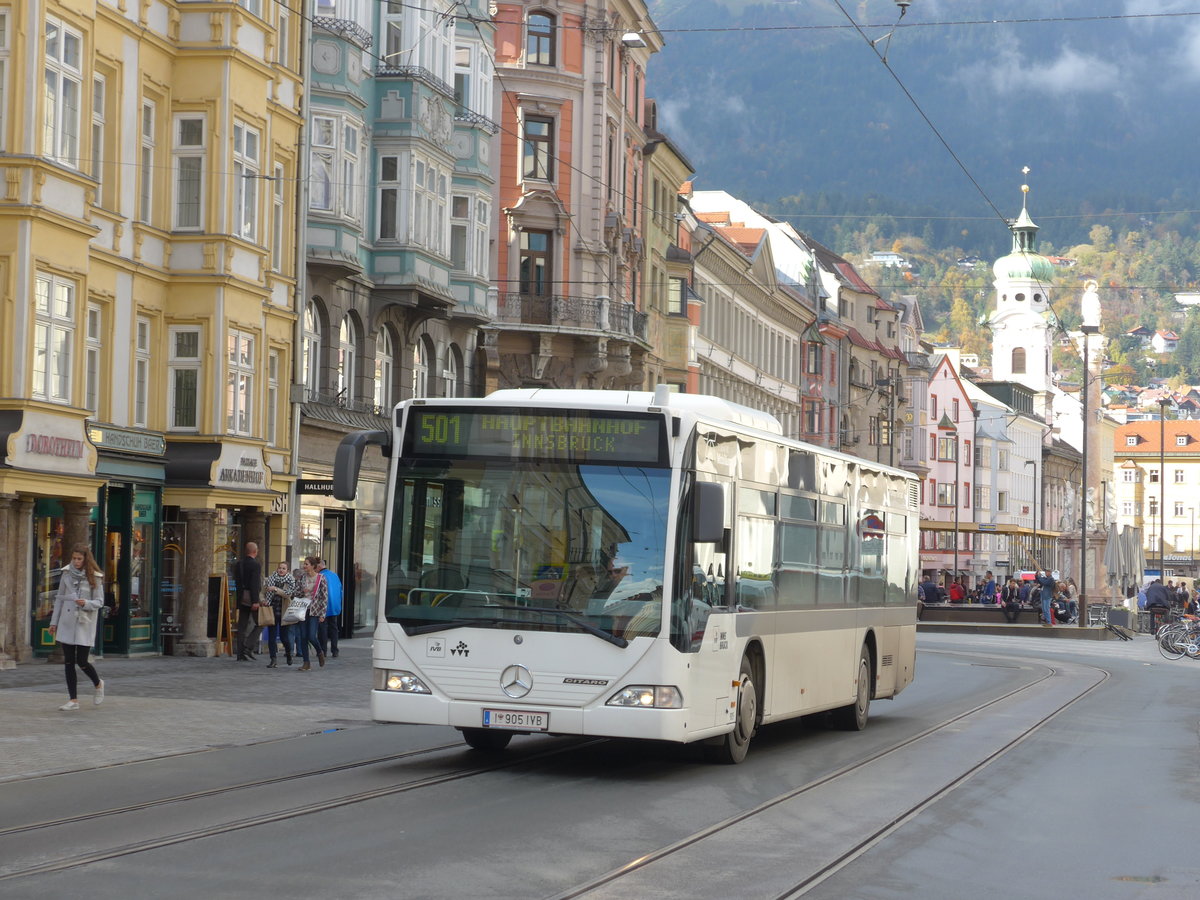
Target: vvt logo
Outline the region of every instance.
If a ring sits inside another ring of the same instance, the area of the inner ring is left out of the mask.
[[[469,649],[467,644],[460,640],[456,646],[452,647],[450,651],[452,655],[460,655],[464,657],[469,656]]]

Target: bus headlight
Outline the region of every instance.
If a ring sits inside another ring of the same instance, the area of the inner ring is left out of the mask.
[[[622,707],[682,709],[682,695],[679,689],[673,686],[631,685],[620,690],[607,701],[606,705]]]
[[[429,687],[424,684],[420,678],[411,672],[380,670],[382,684],[379,689],[389,691],[398,692],[427,694],[431,693]]]

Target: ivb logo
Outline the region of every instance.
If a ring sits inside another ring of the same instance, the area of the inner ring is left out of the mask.
[[[464,657],[469,656],[469,648],[467,644],[460,640],[457,645],[456,645],[450,649],[451,655],[460,655]]]

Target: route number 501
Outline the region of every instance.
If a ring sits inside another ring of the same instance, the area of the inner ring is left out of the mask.
[[[460,443],[460,422],[458,416],[436,415],[423,415],[421,426],[421,441],[426,444],[433,444]]]

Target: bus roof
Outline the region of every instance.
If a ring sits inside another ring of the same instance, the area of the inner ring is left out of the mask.
[[[613,390],[527,388],[498,390],[488,395],[486,399],[519,403],[532,402],[550,406],[571,408],[664,407],[757,429],[770,434],[783,435],[783,428],[779,421],[769,414],[714,396],[673,392],[623,391]]]

